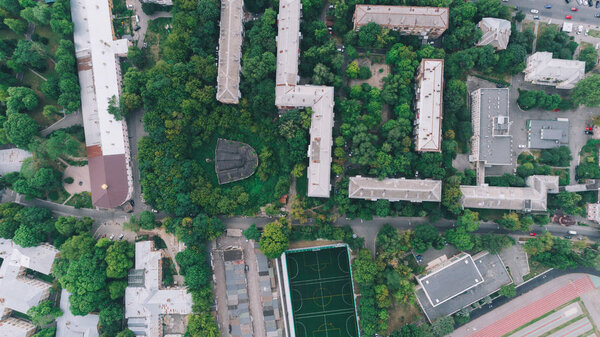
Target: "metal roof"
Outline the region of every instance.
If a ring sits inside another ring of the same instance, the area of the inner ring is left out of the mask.
[[[479,29],[482,31],[482,35],[481,39],[477,42],[477,46],[484,46],[490,44],[495,48],[499,50],[506,49],[508,44],[511,33],[511,23],[507,20],[495,18],[491,18],[487,17],[482,19],[478,24]]]
[[[70,294],[64,288],[61,293],[60,303],[60,307],[64,314],[56,319],[57,324],[56,329],[56,337],[74,337],[78,336],[87,337],[98,337],[99,335],[97,327],[99,322],[99,316],[94,314],[90,314],[83,316],[76,316],[71,313],[69,298]]]
[[[473,186],[461,185],[462,199],[461,199],[463,208],[499,209],[529,211],[545,211],[547,208],[547,193],[558,193],[558,185],[559,176],[543,176],[535,175],[527,178],[526,182],[528,187],[501,187],[484,185],[478,186]]]
[[[569,143],[569,120],[529,120],[529,148],[540,149],[547,149],[561,146]]]
[[[82,0],[74,0],[70,2],[74,31],[74,40],[82,102],[81,106],[88,158],[106,156],[112,158],[89,160],[92,195],[92,203],[98,207],[112,208],[120,205],[128,199],[133,192],[132,173],[129,164],[130,159],[127,126],[124,120],[118,121],[108,112],[109,100],[114,96],[119,101],[120,83],[120,66],[116,56],[126,56],[128,51],[128,40],[115,40],[113,33],[112,15],[108,0],[98,1],[93,4]],[[115,160],[121,156],[124,159]]]
[[[243,40],[243,25],[242,21],[243,15],[243,0],[221,0],[220,34],[219,39],[218,65],[217,88],[216,99],[223,103],[237,104],[241,95],[239,88],[241,67],[241,59],[242,53],[241,49]]]
[[[437,7],[411,6],[362,5],[356,5],[353,20],[355,29],[372,22],[376,23],[387,28],[405,30],[406,33],[414,35],[426,35],[430,34],[436,37],[440,36],[448,27],[449,21],[449,8]]]
[[[258,165],[258,157],[255,150],[247,144],[230,140],[219,138],[217,144],[215,152],[215,169],[219,183],[219,184],[223,184],[244,179],[252,175]]]
[[[442,119],[444,59],[423,59],[420,64],[419,71],[417,77],[416,108],[415,129],[416,139],[415,150],[422,152],[441,152],[441,139]]]
[[[472,122],[473,128],[472,151],[473,156],[472,161],[482,161],[486,166],[497,165],[510,165],[512,162],[512,137],[510,133],[509,104],[509,88],[482,88],[475,91],[471,94],[472,102]]]
[[[442,186],[442,181],[436,180],[404,179],[406,178],[377,180],[377,178],[371,178],[357,176],[350,177],[349,188],[349,198],[354,198],[372,200],[384,199],[391,201],[398,201],[403,200],[413,202],[421,202],[426,201],[437,202],[441,202]]]
[[[574,88],[575,84],[584,78],[585,74],[585,61],[557,59],[552,58],[552,52],[537,52],[527,57],[527,66],[524,71],[525,75],[525,80],[534,84],[554,86],[558,89],[570,89]]]
[[[331,188],[330,181],[331,156],[334,96],[334,87],[308,85],[298,86],[298,67],[300,31],[301,4],[300,0],[281,0],[279,4],[277,46],[277,59],[275,103],[279,108],[302,107],[310,107],[314,111],[311,117],[310,140],[308,151],[309,165],[307,172],[308,180],[307,196],[329,198]]]

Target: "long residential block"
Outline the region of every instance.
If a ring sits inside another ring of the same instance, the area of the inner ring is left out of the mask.
[[[239,88],[241,67],[241,63],[243,35],[243,0],[221,0],[221,7],[220,31],[219,40],[218,65],[217,88],[216,98],[219,102],[230,104],[237,104],[241,95]]]
[[[372,22],[389,29],[397,30],[404,35],[415,35],[434,38],[440,37],[448,27],[449,21],[449,8],[437,7],[407,6],[365,5],[356,5],[353,21],[355,31]]]
[[[82,102],[82,111],[93,205],[104,208],[115,208],[131,198],[133,191],[133,183],[127,127],[125,120],[116,120],[114,116],[108,112],[109,100],[114,100],[114,104],[118,106],[121,87],[121,70],[117,57],[127,55],[129,42],[125,39],[116,40],[113,32],[111,6],[109,0],[99,0],[92,2],[81,0],[74,0],[70,2],[74,31],[74,40]]]
[[[547,208],[547,193],[559,193],[559,176],[546,176],[534,175],[527,178],[526,183],[528,187],[503,187],[483,185],[477,186],[473,186],[461,185],[462,198],[461,200],[463,208],[499,209],[525,211],[545,211]]]
[[[443,73],[444,59],[423,59],[418,69],[417,79],[416,104],[415,129],[415,150],[421,152],[441,152],[442,107],[443,101]]]
[[[277,59],[275,105],[281,109],[301,107],[307,107],[312,109],[309,146],[308,150],[309,164],[307,175],[308,179],[307,196],[329,198],[331,187],[330,180],[332,133],[334,115],[333,111],[334,103],[334,88],[326,86],[304,85],[296,85],[299,79],[298,74],[299,51],[301,34],[300,30],[301,4],[300,0],[281,0],[279,4],[277,46]]]
[[[392,201],[400,201],[421,202],[425,201],[436,202],[441,202],[442,186],[441,180],[431,180],[409,179],[402,178],[398,179],[380,179],[357,176],[350,177],[349,188],[349,198],[364,199],[374,201],[381,199]]]

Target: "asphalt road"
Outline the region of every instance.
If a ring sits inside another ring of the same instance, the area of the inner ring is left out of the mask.
[[[516,6],[526,14],[533,15],[530,11],[532,9],[536,9],[540,12],[536,15],[556,19],[560,19],[564,20],[566,15],[572,15],[572,22],[596,25],[600,25],[600,18],[593,17],[595,13],[600,13],[600,9],[596,9],[595,6],[591,7],[587,6],[587,0],[585,5],[579,5],[576,0],[571,0],[568,5],[565,0],[510,0],[502,3],[505,5]],[[544,8],[546,4],[550,4],[553,8],[549,9]],[[576,7],[579,11],[572,12],[571,7]]]

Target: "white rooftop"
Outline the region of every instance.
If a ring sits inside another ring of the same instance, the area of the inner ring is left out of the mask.
[[[302,107],[310,107],[314,111],[311,118],[310,139],[308,154],[309,158],[307,195],[311,197],[329,197],[331,187],[330,182],[330,176],[334,96],[334,87],[307,85],[297,87],[298,75],[298,63],[299,51],[301,2],[297,0],[282,0],[279,5],[277,45],[277,61],[275,103],[279,108]]]
[[[117,121],[108,111],[108,101],[112,96],[116,96],[118,102],[120,77],[118,73],[118,66],[116,55],[127,56],[128,44],[127,39],[114,40],[112,26],[111,13],[108,0],[99,0],[92,2],[81,0],[72,0],[71,5],[72,18],[74,25],[74,41],[80,77],[82,108],[87,146],[101,145],[103,155],[121,154],[125,153],[125,134],[123,129],[127,127],[123,121]],[[82,72],[89,72],[90,76],[82,76]]]
[[[511,24],[509,21],[502,19],[486,17],[481,20],[478,24],[479,29],[483,32],[481,39],[478,41],[477,46],[484,46],[490,44],[495,48],[499,50],[506,49],[508,44],[511,33]]]
[[[534,211],[545,211],[547,208],[547,193],[558,193],[558,176],[541,176],[536,175],[526,178],[527,187],[501,187],[484,185],[478,186],[471,186],[461,185],[462,201],[463,208],[502,209],[511,210]]]
[[[32,156],[33,155],[29,152],[21,149],[14,148],[8,149],[0,150],[0,175],[5,175],[12,172],[19,172],[21,167],[24,160]]]
[[[25,314],[30,308],[37,305],[46,296],[51,285],[36,279],[24,277],[25,268],[48,275],[50,272],[55,258],[59,251],[51,245],[45,244],[35,247],[24,248],[12,242],[12,240],[0,238],[0,257],[4,260],[0,268],[0,318],[6,314],[9,310],[14,310]]]
[[[537,52],[527,58],[527,66],[524,71],[525,75],[525,80],[534,84],[554,86],[558,89],[572,89],[576,83],[583,79],[585,75],[585,61],[553,59],[551,52]]]
[[[36,328],[34,325],[26,321],[12,317],[9,317],[3,320],[0,320],[0,336],[5,337],[29,337],[32,335]]]
[[[448,28],[449,20],[449,9],[440,7],[408,6],[367,5],[356,5],[355,11],[353,19],[355,29],[373,22],[388,28],[410,28],[414,30],[420,30],[424,32],[434,29],[441,30],[435,35],[440,35]]]
[[[143,271],[144,282],[142,286],[127,286],[125,294],[125,316],[128,320],[129,329],[133,331],[136,335],[145,335],[149,337],[158,336],[162,333],[162,329],[160,316],[167,314],[176,315],[186,315],[192,313],[192,296],[188,293],[186,288],[175,288],[163,289],[161,286],[161,263],[162,255],[161,251],[154,250],[152,241],[136,242],[135,251],[135,269]]]
[[[241,95],[239,88],[241,65],[241,50],[243,39],[243,25],[242,21],[243,15],[243,0],[221,0],[221,7],[220,31],[219,42],[219,58],[218,63],[217,90],[216,99],[223,103],[237,104]]]
[[[413,202],[421,202],[426,201],[437,202],[441,202],[442,186],[441,180],[430,180],[408,179],[403,178],[378,180],[377,178],[371,178],[356,176],[350,177],[349,188],[349,198],[373,200],[383,199],[391,201],[398,201],[403,200]]]
[[[416,141],[415,147],[416,151],[441,152],[441,141],[443,90],[443,73],[444,60],[440,59],[423,59],[420,64],[417,88],[417,96],[415,125]]]
[[[90,314],[83,316],[76,316],[71,313],[69,298],[70,294],[64,288],[61,293],[60,307],[64,314],[56,319],[57,324],[56,329],[56,337],[98,337],[99,335],[97,327],[99,322],[99,316],[94,314]]]

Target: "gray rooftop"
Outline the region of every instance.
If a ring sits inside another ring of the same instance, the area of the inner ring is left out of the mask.
[[[440,317],[449,315],[485,297],[498,290],[501,286],[511,283],[512,281],[499,255],[490,254],[486,252],[482,252],[472,257],[475,264],[484,281],[464,292],[463,292],[449,300],[434,307],[429,301],[423,287],[417,287],[416,292],[418,301],[430,322]]]
[[[558,89],[571,89],[581,80],[585,77],[585,62],[576,60],[554,59],[552,52],[537,52],[527,57],[527,68],[523,71],[525,74],[524,80],[534,84],[554,86]]]
[[[380,180],[372,178],[356,176],[350,177],[349,188],[349,198],[365,199],[374,201],[380,199],[395,201],[403,200],[413,202],[421,202],[426,201],[437,202],[441,202],[442,181],[436,180],[404,179],[406,178]]]
[[[540,149],[547,149],[561,146],[569,143],[569,120],[529,120],[529,148]]]
[[[485,281],[469,254],[463,253],[452,258],[445,263],[435,268],[427,275],[416,278],[423,289],[428,300],[433,307],[437,306],[447,301],[469,289]]]
[[[499,165],[510,165],[512,162],[512,137],[510,133],[509,104],[509,88],[482,88],[475,91],[471,94],[472,102],[472,119],[473,129],[472,152],[472,161],[482,161],[486,166]]]
[[[483,185],[477,186],[473,186],[461,185],[462,198],[461,200],[463,208],[501,209],[527,211],[545,211],[547,208],[547,193],[558,193],[559,187],[558,182],[559,176],[543,176],[535,175],[527,178],[526,183],[528,187],[503,187]]]
[[[449,18],[449,9],[441,7],[409,6],[364,5],[357,4],[353,18],[354,26],[355,29],[373,22],[389,29],[400,29],[401,33],[415,35],[427,35],[430,31],[432,36],[436,37],[442,34],[448,28]]]
[[[243,252],[240,248],[232,248],[224,251],[225,276],[227,297],[228,310],[230,319],[231,330],[230,335],[233,337],[239,337],[252,336],[252,326],[248,304],[248,297],[246,285],[246,279],[245,266]]]
[[[252,175],[258,165],[258,158],[255,150],[247,144],[235,141],[219,138],[217,144],[215,152],[215,169],[219,183],[220,184],[228,183],[244,179]]]
[[[495,48],[499,50],[506,49],[508,44],[511,33],[511,24],[508,20],[487,17],[482,19],[478,24],[479,29],[482,31],[482,35],[481,39],[477,42],[477,46],[484,46],[490,44]]]
[[[239,88],[240,76],[241,68],[240,64],[241,60],[241,49],[243,38],[243,25],[242,21],[243,15],[243,0],[221,0],[220,32],[219,41],[217,88],[216,98],[221,102],[231,104],[237,104],[241,95]]]

